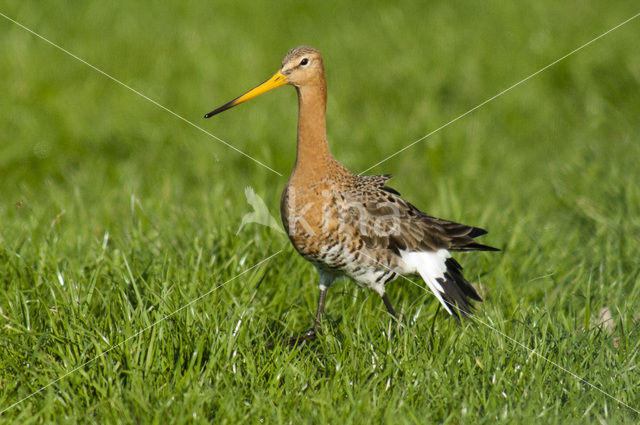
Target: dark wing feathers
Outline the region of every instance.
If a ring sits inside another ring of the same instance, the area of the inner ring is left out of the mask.
[[[471,233],[470,231],[469,235],[471,238],[475,238],[486,234],[488,233],[487,231],[481,228],[473,227]]]
[[[435,251],[439,249],[458,251],[470,251],[474,250],[497,251],[495,248],[478,243],[473,239],[488,233],[483,229],[437,218],[424,213],[400,197],[399,193],[384,185],[391,176],[357,176],[357,181],[347,195],[346,199],[352,224],[358,228],[363,242],[368,248],[386,248],[398,253],[402,250],[419,251]],[[444,292],[442,296],[456,320],[471,314],[473,309],[471,301],[482,301],[481,297],[469,282],[463,277],[461,265],[454,258],[447,258],[445,262],[446,270],[442,279],[438,280]]]
[[[484,229],[433,217],[421,211],[400,197],[399,193],[385,184],[392,176],[387,174],[375,176],[357,176],[347,197],[349,212],[347,216],[360,231],[364,243],[370,248],[387,248],[396,252],[400,250],[423,251],[434,251],[441,249],[456,251],[471,251],[475,250],[494,251],[499,249],[478,243],[473,239],[487,233]]]

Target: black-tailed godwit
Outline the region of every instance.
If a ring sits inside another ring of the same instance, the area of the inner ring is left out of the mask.
[[[471,313],[471,300],[482,301],[478,293],[462,275],[459,263],[450,255],[450,251],[494,251],[498,249],[477,243],[474,238],[486,234],[486,230],[433,217],[419,210],[401,197],[399,193],[386,185],[391,175],[360,176],[350,172],[336,160],[330,151],[327,139],[325,118],[327,93],[323,61],[320,52],[314,48],[302,46],[289,51],[283,59],[281,69],[267,81],[243,95],[205,115],[208,118],[277,87],[287,84],[295,86],[298,94],[299,111],[297,135],[297,153],[294,168],[282,194],[281,215],[285,230],[296,250],[316,267],[319,273],[320,294],[313,328],[293,340],[315,339],[321,322],[327,290],[337,278],[346,275],[361,286],[370,288],[380,295],[389,313],[398,317],[386,293],[386,284],[399,275],[419,274],[448,313],[457,318]]]

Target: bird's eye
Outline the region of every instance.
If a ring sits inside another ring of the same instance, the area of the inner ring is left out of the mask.
[[[306,66],[309,62],[308,58],[303,58],[300,63],[301,66]]]

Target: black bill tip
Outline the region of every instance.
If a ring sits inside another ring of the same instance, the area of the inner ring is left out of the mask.
[[[224,105],[204,115],[204,118],[209,118],[228,109],[232,108],[232,107],[237,105],[236,100],[238,99],[233,99],[235,100],[231,101]]]

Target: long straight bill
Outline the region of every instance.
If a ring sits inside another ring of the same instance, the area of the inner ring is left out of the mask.
[[[263,83],[246,93],[220,107],[206,114],[203,118],[208,118],[233,107],[260,95],[268,91],[288,83],[286,76],[281,73],[281,71],[278,71],[269,79]]]

